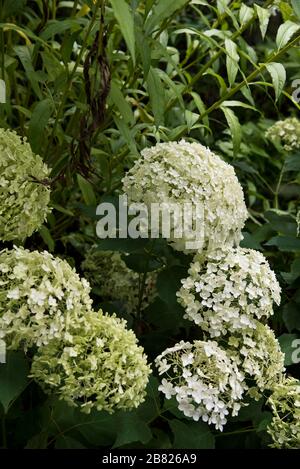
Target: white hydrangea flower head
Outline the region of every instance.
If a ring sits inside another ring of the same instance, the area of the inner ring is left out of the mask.
[[[23,240],[28,237],[43,224],[50,210],[49,206],[50,196],[50,189],[43,181],[49,177],[50,170],[38,155],[33,154],[30,145],[13,131],[0,129],[0,240],[4,241],[19,240]]]
[[[83,412],[88,413],[93,409],[104,410],[111,412],[117,409],[130,409],[135,408],[144,401],[149,375],[151,371],[141,347],[137,345],[137,340],[133,331],[126,329],[126,321],[120,319],[115,316],[108,316],[100,311],[96,313],[92,311],[70,323],[68,330],[68,337],[61,337],[50,341],[48,345],[41,347],[34,357],[31,372],[31,376],[39,382],[46,392],[55,394],[72,406],[79,407]]]
[[[255,319],[264,319],[273,314],[273,302],[279,305],[281,290],[274,273],[271,269],[265,257],[260,253],[254,250],[242,248],[237,248],[226,251],[218,250],[209,254],[204,259],[202,253],[196,254],[189,270],[189,276],[182,281],[182,287],[177,293],[179,303],[185,308],[185,317],[197,324],[213,338],[242,329],[254,327]]]
[[[11,250],[4,250],[0,252],[0,281],[1,289],[0,312],[0,325],[1,337],[4,337],[7,347],[11,349],[16,349],[22,346],[25,350],[33,346],[40,346],[47,343],[54,338],[63,338],[69,324],[73,322],[77,317],[85,315],[87,311],[91,310],[92,302],[89,295],[90,289],[89,283],[85,279],[81,279],[67,261],[54,257],[47,251],[41,252],[35,251],[31,252],[21,247],[15,247]]]
[[[272,141],[275,142],[281,143],[284,149],[289,152],[300,148],[300,120],[294,117],[293,117],[278,121],[268,129],[266,133],[266,137]]]
[[[172,206],[176,205],[182,208],[188,203],[201,208],[200,222],[202,227],[202,250],[209,250],[226,245],[238,244],[241,238],[241,231],[248,216],[242,189],[235,174],[233,167],[226,163],[221,158],[199,143],[191,143],[181,140],[179,143],[175,142],[161,143],[151,148],[144,149],[141,157],[128,172],[123,179],[123,190],[127,194],[129,203],[144,203],[147,207],[149,214],[153,203],[161,203],[170,215],[172,229],[168,240],[176,250],[186,252],[194,251],[186,248],[186,243],[196,241],[196,232],[192,233],[190,229],[183,230],[181,238],[176,238],[176,229],[183,224],[181,215],[180,218],[172,212]],[[195,219],[191,225],[194,231],[196,226]]]
[[[136,312],[139,304],[139,291],[140,277],[138,273],[129,269],[123,260],[119,252],[107,251],[101,251],[93,246],[87,253],[82,264],[82,269],[91,286],[97,289],[104,301],[120,301],[127,313],[132,313]],[[154,299],[157,294],[156,287],[156,282],[157,274],[154,272],[149,272],[146,278],[144,293],[140,310],[144,310]]]
[[[265,390],[271,390],[277,383],[281,381],[285,371],[284,362],[284,356],[279,343],[270,327],[255,320],[254,329],[243,330],[242,334],[233,335],[226,339],[226,347],[229,347],[227,351],[243,373],[248,381],[249,389],[248,393],[252,397],[256,399],[260,398]]]
[[[178,407],[186,416],[191,417],[196,421],[200,419],[215,426],[215,428],[222,431],[227,421],[227,416],[231,414],[233,416],[237,415],[242,405],[243,394],[247,389],[243,373],[239,370],[235,361],[214,341],[195,341],[191,343],[182,341],[173,347],[165,350],[161,355],[156,358],[155,363],[159,372],[163,377],[159,390],[164,393],[168,400],[174,395],[178,403]]]
[[[269,446],[279,449],[300,449],[300,382],[293,378],[287,378],[275,386],[272,393],[267,402],[271,409],[273,414],[273,418],[267,430],[274,442]]]

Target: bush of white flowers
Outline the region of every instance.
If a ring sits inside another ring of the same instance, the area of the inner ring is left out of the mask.
[[[19,240],[23,240],[28,237],[43,224],[49,212],[50,189],[45,183],[50,173],[49,169],[39,156],[34,154],[31,149],[30,145],[13,131],[0,129],[0,240],[4,241]]]
[[[4,250],[0,252],[0,283],[1,287],[0,300],[0,327],[1,335],[10,349],[37,347],[49,343],[53,338],[68,339],[67,327],[79,316],[83,316],[91,309],[92,301],[89,296],[90,288],[89,284],[85,279],[81,279],[67,261],[54,257],[48,252],[29,251],[21,247],[15,247],[11,250]]]
[[[241,238],[241,230],[247,217],[247,213],[242,188],[238,181],[233,168],[207,148],[198,143],[189,143],[183,140],[178,143],[174,142],[162,143],[142,151],[142,156],[127,173],[123,180],[123,190],[127,195],[130,203],[145,203],[149,211],[152,204],[158,202],[168,209],[171,216],[171,231],[169,241],[177,251],[187,251],[185,244],[196,240],[196,232],[192,234],[184,230],[180,239],[176,238],[176,228],[182,221],[182,217],[178,218],[172,211],[172,205],[177,204],[183,207],[186,202],[201,207],[200,224],[204,227],[203,238],[203,250],[209,250],[226,245],[238,244]]]
[[[266,319],[273,314],[273,302],[279,305],[281,290],[274,273],[270,268],[268,262],[262,254],[250,249],[237,248],[226,251],[220,250],[207,255],[205,259],[200,252],[196,255],[189,269],[189,276],[182,281],[182,287],[177,294],[179,303],[185,308],[185,317],[197,324],[213,338],[247,328],[255,327],[255,319]]]
[[[168,400],[174,395],[178,403],[178,408],[188,417],[192,417],[196,422],[200,419],[214,425],[217,430],[222,430],[227,421],[227,415],[237,415],[242,405],[242,399],[247,387],[243,372],[239,370],[236,360],[231,358],[215,341],[196,341],[192,343],[181,341],[173,347],[167,349],[156,358],[155,362],[159,372],[163,377],[159,390],[164,393]]]
[[[284,120],[278,121],[269,128],[266,133],[266,137],[270,139],[271,141],[280,143],[286,151],[291,151],[296,150],[300,148],[300,120],[294,117],[291,117]]]
[[[116,409],[129,409],[137,407],[144,400],[146,387],[151,370],[147,363],[142,347],[138,346],[136,337],[132,331],[126,329],[126,322],[114,316],[108,316],[101,312],[89,312],[69,324],[67,336],[62,336],[51,340],[48,345],[40,347],[33,360],[31,376],[37,380],[46,391],[55,393],[62,399],[74,406],[79,406],[83,412],[89,413],[93,408],[112,412]]]

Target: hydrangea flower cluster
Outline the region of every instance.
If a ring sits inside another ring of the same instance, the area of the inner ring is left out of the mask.
[[[85,276],[89,281],[92,287],[97,289],[104,301],[120,301],[127,313],[133,313],[137,311],[139,300],[139,285],[140,279],[138,274],[127,267],[119,252],[107,251],[101,251],[95,248],[91,248],[87,253],[82,264],[82,268]],[[141,310],[146,308],[156,296],[156,273],[151,272],[147,275],[142,302]]]
[[[19,240],[23,240],[40,227],[45,220],[49,212],[50,188],[43,182],[48,178],[50,171],[41,158],[33,153],[28,143],[14,132],[9,130],[0,129],[0,240],[4,241]]]
[[[52,339],[47,346],[40,347],[33,360],[31,376],[37,380],[46,391],[50,392],[54,391],[61,398],[73,406],[79,406],[83,412],[89,413],[93,408],[112,412],[116,409],[129,409],[137,407],[144,400],[146,387],[150,371],[143,349],[137,345],[136,337],[132,331],[126,329],[126,322],[114,316],[108,316],[99,311],[99,313],[87,312],[84,316],[69,324],[67,336]]]
[[[231,335],[228,339],[228,346],[227,350],[232,359],[234,359],[240,370],[242,370],[249,383],[249,395],[255,399],[259,399],[265,390],[271,390],[280,380],[285,370],[284,365],[284,355],[281,351],[279,343],[275,336],[273,331],[267,326],[255,320],[254,328],[250,328],[246,330],[241,334]]]
[[[284,120],[278,121],[268,129],[266,133],[266,137],[272,141],[281,143],[284,149],[289,152],[300,148],[300,122],[296,117],[291,117]]]
[[[201,253],[196,255],[189,269],[189,276],[182,281],[182,287],[177,294],[179,303],[185,308],[185,317],[196,323],[213,338],[238,330],[255,327],[255,320],[266,318],[273,314],[273,302],[279,305],[281,290],[274,273],[270,268],[268,262],[262,254],[251,249],[236,248],[228,251],[219,250],[213,253],[208,254],[204,261]]]
[[[196,241],[196,232],[192,235],[190,230],[184,230],[180,238],[176,238],[176,228],[182,221],[182,216],[178,216],[172,212],[172,205],[183,207],[186,202],[201,208],[201,225],[204,229],[203,238],[203,250],[210,250],[225,245],[238,244],[241,238],[241,230],[247,217],[247,213],[242,190],[234,171],[233,167],[199,143],[189,143],[183,140],[178,143],[174,142],[162,143],[142,151],[142,156],[128,172],[123,180],[123,190],[127,194],[129,203],[144,203],[150,212],[151,204],[158,202],[166,208],[171,217],[171,232],[169,241],[177,251],[186,251],[186,242]],[[192,228],[195,229],[196,220]]]
[[[5,339],[8,348],[17,349],[20,345],[26,349],[35,345],[40,346],[49,342],[53,338],[65,338],[68,325],[91,309],[92,303],[89,295],[90,287],[86,279],[81,279],[66,261],[52,256],[49,252],[29,251],[21,247],[14,247],[13,250],[4,250],[0,252],[0,281],[1,289],[0,312],[0,330]]]
[[[273,414],[273,418],[268,428],[268,432],[271,436],[273,440],[272,448],[283,449],[300,449],[300,382],[293,378],[287,378],[274,387],[273,392],[267,402],[271,409]]]
[[[247,387],[245,383],[243,373],[239,370],[235,360],[230,357],[225,351],[221,349],[215,341],[195,341],[191,343],[182,341],[173,347],[165,350],[161,355],[156,358],[155,362],[160,374],[165,376],[159,388],[169,400],[174,395],[178,403],[178,407],[187,417],[191,417],[197,422],[200,418],[205,422],[215,425],[216,429],[222,430],[227,421],[227,415],[237,415],[241,407],[242,398]]]

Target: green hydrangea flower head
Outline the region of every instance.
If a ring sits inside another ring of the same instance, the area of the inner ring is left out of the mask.
[[[124,309],[127,313],[133,313],[137,311],[139,300],[139,293],[140,275],[128,268],[122,258],[120,253],[115,251],[101,251],[96,248],[92,247],[87,253],[82,264],[82,268],[85,277],[93,288],[97,289],[97,293],[102,297],[104,301],[117,301],[121,302]],[[156,280],[157,274],[151,271],[146,278],[144,293],[141,306],[141,310],[145,309],[155,297],[157,293],[156,288]]]
[[[92,409],[105,410],[111,413],[117,409],[129,410],[136,407],[143,402],[149,375],[151,371],[141,347],[137,345],[137,340],[133,331],[126,329],[126,321],[113,316],[109,316],[100,311],[97,313],[91,312],[71,323],[68,329],[68,337],[54,339],[47,345],[39,349],[33,360],[31,376],[36,379],[47,392],[53,392],[70,405],[79,407],[84,412],[89,413]]]
[[[0,335],[5,341],[9,349],[16,349],[21,346],[25,349],[46,344],[53,338],[62,338],[67,337],[67,328],[77,317],[82,316],[91,309],[92,302],[89,295],[90,287],[86,279],[81,279],[72,267],[64,260],[53,256],[48,252],[30,251],[20,247],[15,247],[11,250],[4,250],[0,252],[0,283],[1,287],[0,302]]]
[[[44,182],[49,176],[50,170],[38,155],[33,153],[29,144],[26,139],[19,136],[13,131],[0,129],[0,240],[4,241],[19,240],[23,240],[28,237],[43,224],[49,212],[50,190]]]
[[[240,243],[241,231],[248,216],[242,188],[232,167],[207,148],[199,143],[190,143],[183,140],[178,142],[160,143],[153,147],[144,149],[141,153],[142,157],[136,161],[134,165],[123,178],[123,191],[127,195],[129,204],[140,203],[145,204],[149,214],[154,203],[159,202],[164,211],[169,214],[171,230],[167,239],[174,249],[188,253],[195,252],[200,248],[187,247],[188,243],[197,243],[199,235],[202,251],[208,251],[225,245],[230,246]],[[189,223],[183,223],[182,212],[187,205],[193,206],[194,216],[189,216]],[[163,230],[160,226],[158,234],[162,234]],[[177,234],[179,228],[182,233],[179,237]]]
[[[258,400],[266,390],[271,390],[277,383],[281,381],[285,371],[284,362],[284,355],[281,350],[279,343],[270,327],[256,320],[253,328],[249,328],[248,330],[244,330],[242,334],[233,335],[226,339],[226,347],[232,348],[227,350],[230,355],[235,361],[240,369],[248,380],[249,388],[248,394],[252,397]]]
[[[274,142],[280,143],[286,151],[290,152],[294,150],[298,150],[300,147],[300,120],[294,117],[290,117],[283,120],[278,121],[267,130],[266,135],[267,138]]]
[[[273,414],[273,418],[267,430],[274,442],[269,446],[279,449],[300,449],[300,382],[293,378],[288,377],[275,386],[272,393],[267,402],[271,409]]]

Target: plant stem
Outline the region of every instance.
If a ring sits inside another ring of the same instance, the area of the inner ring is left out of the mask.
[[[274,196],[274,206],[277,210],[279,207],[279,202],[278,198],[281,185],[284,172],[284,169],[285,165],[283,163],[283,165],[280,172],[278,180],[275,191]]]

